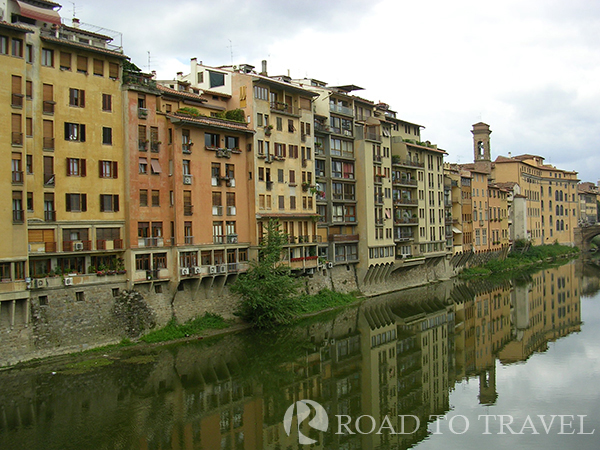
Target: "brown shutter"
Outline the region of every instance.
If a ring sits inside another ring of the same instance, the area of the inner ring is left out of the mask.
[[[65,208],[67,212],[71,211],[71,203],[70,198],[71,194],[65,194],[66,208]]]
[[[34,243],[44,242],[43,231],[43,230],[28,229],[28,242],[36,242]]]
[[[12,132],[19,133],[22,131],[22,116],[19,114],[12,114]]]
[[[72,57],[71,53],[61,51],[60,54],[60,66],[63,67],[70,69],[71,67],[71,57]]]
[[[103,203],[104,196],[105,195],[101,194],[99,195],[100,211],[100,212],[104,212],[104,201]]]
[[[52,229],[44,229],[42,230],[41,230],[43,234],[43,242],[53,242],[55,241],[54,234],[54,230]]]
[[[119,210],[119,197],[118,195],[114,195],[113,198],[113,210],[114,212],[118,212]]]
[[[88,68],[88,58],[84,56],[78,55],[77,58],[77,70],[82,72],[86,72],[87,74]]]
[[[43,101],[53,101],[53,85],[44,84],[43,87]]]
[[[80,124],[79,127],[79,141],[81,142],[85,142],[86,138],[85,131],[85,126],[84,124]]]
[[[15,94],[21,94],[22,84],[22,80],[20,76],[17,76],[13,75],[12,78],[12,93]]]
[[[80,107],[84,107],[85,105],[85,91],[83,90],[79,90],[79,105]]]
[[[26,97],[28,98],[32,98],[33,96],[33,85],[32,81],[28,80],[26,82]]]
[[[103,76],[104,68],[104,61],[96,59],[94,59],[93,62],[94,71],[94,75],[98,75]]]
[[[117,79],[119,75],[119,64],[110,62],[112,63],[109,63],[109,77],[115,79]]]
[[[70,165],[71,158],[66,158],[66,175],[69,176],[71,175],[71,163]]]
[[[80,159],[80,168],[81,176],[84,177],[86,176],[86,159]]]
[[[52,138],[53,136],[53,122],[49,120],[44,120],[43,123],[43,137],[46,138]]]
[[[81,211],[83,212],[87,211],[87,195],[85,194],[81,194]]]
[[[117,163],[116,161],[112,163],[113,165],[113,178],[118,178],[118,161]]]

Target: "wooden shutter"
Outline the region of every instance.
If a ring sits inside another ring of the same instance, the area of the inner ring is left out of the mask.
[[[119,195],[114,195],[113,198],[113,210],[114,212],[118,212],[119,210]]]
[[[12,93],[15,94],[20,94],[21,92],[22,80],[20,76],[18,76],[12,75]]]
[[[43,137],[46,138],[52,138],[53,136],[53,122],[49,120],[44,120],[43,123]]]
[[[78,55],[77,58],[77,69],[78,71],[87,73],[88,69],[88,58],[84,56]]]
[[[53,229],[43,229],[42,231],[41,229],[43,236],[43,242],[55,242],[54,231]]]
[[[66,208],[65,208],[67,212],[70,212],[71,210],[71,194],[65,194],[65,196]]]
[[[87,212],[87,195],[85,194],[80,194],[81,196],[81,211],[85,212],[86,210]]]
[[[85,91],[83,90],[79,90],[79,105],[80,107],[84,107],[85,105]]]
[[[72,57],[71,53],[61,51],[60,54],[60,66],[66,68],[71,69],[71,57]]]
[[[113,164],[112,171],[112,177],[114,178],[118,178],[118,163],[119,162],[115,161],[111,164]]]
[[[22,131],[22,116],[19,114],[12,114],[12,132],[19,133]]]
[[[100,194],[99,196],[100,212],[104,212],[105,211],[104,206],[104,201],[103,201],[105,196],[104,194]]]
[[[33,85],[32,81],[28,80],[26,82],[26,97],[28,98],[32,98],[33,94]]]
[[[110,62],[112,63],[109,63],[109,77],[114,79],[118,79],[119,73],[119,64]]]
[[[43,87],[43,101],[53,101],[53,85],[44,84]]]
[[[80,175],[83,177],[87,176],[86,175],[86,159],[80,159]]]
[[[104,68],[104,61],[102,60],[94,59],[93,62],[93,70],[94,75],[96,75],[103,76]]]
[[[80,124],[79,127],[79,141],[81,142],[85,142],[85,136],[86,138],[85,131],[85,126],[84,124]]]
[[[286,157],[286,144],[282,144],[282,156],[285,157]]]
[[[28,229],[28,242],[33,242],[35,243],[44,242],[43,237],[43,230]]]

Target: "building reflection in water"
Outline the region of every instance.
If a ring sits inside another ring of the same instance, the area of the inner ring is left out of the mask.
[[[572,263],[515,280],[494,284],[483,281],[466,284],[446,283],[364,301],[360,306],[306,322],[300,326],[276,333],[238,335],[156,349],[143,353],[137,350],[105,367],[82,373],[61,369],[54,376],[45,367],[23,371],[11,370],[0,374],[0,448],[133,448],[146,450],[163,449],[285,449],[298,447],[297,430],[287,437],[281,422],[286,409],[295,401],[309,399],[319,402],[332,415],[388,417],[395,431],[401,430],[399,415],[418,417],[420,426],[414,434],[336,434],[331,422],[329,432],[314,431],[303,422],[302,433],[317,440],[314,449],[407,448],[426,438],[429,416],[448,413],[450,392],[456,383],[471,378],[479,380],[479,403],[489,406],[497,401],[496,360],[505,365],[525,361],[534,353],[546,351],[548,343],[581,329],[580,307],[581,281]],[[414,430],[417,421],[409,418],[404,422],[405,430]]]

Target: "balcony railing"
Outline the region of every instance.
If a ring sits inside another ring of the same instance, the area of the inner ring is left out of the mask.
[[[330,111],[333,112],[342,114],[354,117],[354,110],[351,108],[347,107],[337,104],[330,103]]]
[[[396,232],[394,235],[395,241],[399,241],[400,242],[414,240],[414,234],[411,232]],[[399,231],[401,230],[396,230]]]
[[[47,222],[55,222],[56,220],[56,211],[52,210],[53,211],[44,211],[44,220]]]
[[[12,183],[16,183],[20,184],[23,183],[23,171],[12,171]]]
[[[105,240],[100,239],[96,241],[96,249],[99,250],[107,250],[122,249],[123,247],[123,239]]]
[[[14,208],[13,211],[13,223],[24,223],[24,210],[20,209],[15,210]]]
[[[23,133],[21,132],[12,132],[11,137],[11,141],[12,145],[18,146],[22,146],[23,144]]]
[[[236,234],[231,234],[227,235],[213,235],[213,243],[216,244],[237,244],[238,242],[238,235]]]
[[[158,153],[160,150],[160,142],[156,141],[152,141],[150,144],[150,148],[151,152]]]
[[[184,205],[184,216],[189,216],[193,215],[193,205]]]
[[[418,168],[422,168],[424,167],[424,163],[407,160],[403,160],[399,158],[395,157],[392,157],[392,164],[398,166],[414,167]]]
[[[164,245],[164,238],[162,237],[138,237],[138,247],[163,247]]]
[[[375,204],[382,204],[384,203],[384,199],[383,194],[375,194],[374,196],[374,200]]]
[[[406,217],[402,218],[396,218],[394,219],[394,223],[397,225],[403,225],[410,224],[410,225],[414,224],[418,224],[418,218],[411,218]]]
[[[314,128],[316,131],[328,133],[330,132],[330,127],[324,124],[318,123],[320,122],[315,122],[314,124]]]
[[[191,148],[193,144],[190,142],[185,142],[183,143],[182,144],[182,152],[186,154],[190,154],[191,152]]]
[[[67,252],[80,251],[87,251],[91,250],[91,240],[81,240],[77,241],[63,241],[63,251]]]
[[[295,115],[299,115],[299,113],[298,109],[293,107],[293,106],[283,102],[272,102],[271,101],[270,106],[271,111],[280,112]]]
[[[13,93],[11,97],[11,106],[13,107],[22,108],[23,104],[23,100],[24,96],[23,94],[19,94]]]
[[[192,245],[190,244],[194,244],[194,236],[185,236],[184,239],[185,244]]]
[[[146,140],[139,139],[138,142],[138,150],[144,152],[148,150],[148,141]]]
[[[394,204],[397,205],[416,205],[418,204],[418,200],[414,199],[406,198],[399,198],[394,200]]]
[[[333,235],[329,235],[329,241],[338,242],[354,242],[359,241],[359,236],[358,234],[354,235],[342,234],[331,234]]]
[[[44,137],[43,140],[43,150],[54,150],[55,148],[55,139],[52,137]]]
[[[365,135],[365,139],[368,140],[374,141],[381,142],[381,135],[371,132],[366,132]]]
[[[49,101],[45,100],[47,101],[43,101],[43,113],[46,114],[54,114],[55,106],[55,102],[53,101]]]
[[[417,180],[405,178],[393,178],[393,181],[392,181],[394,185],[417,186]]]

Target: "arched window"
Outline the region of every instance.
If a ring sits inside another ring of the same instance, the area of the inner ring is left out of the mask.
[[[561,231],[564,231],[564,222],[565,221],[561,220]]]
[[[559,231],[560,231],[560,220],[557,219],[556,224],[556,230]]]

